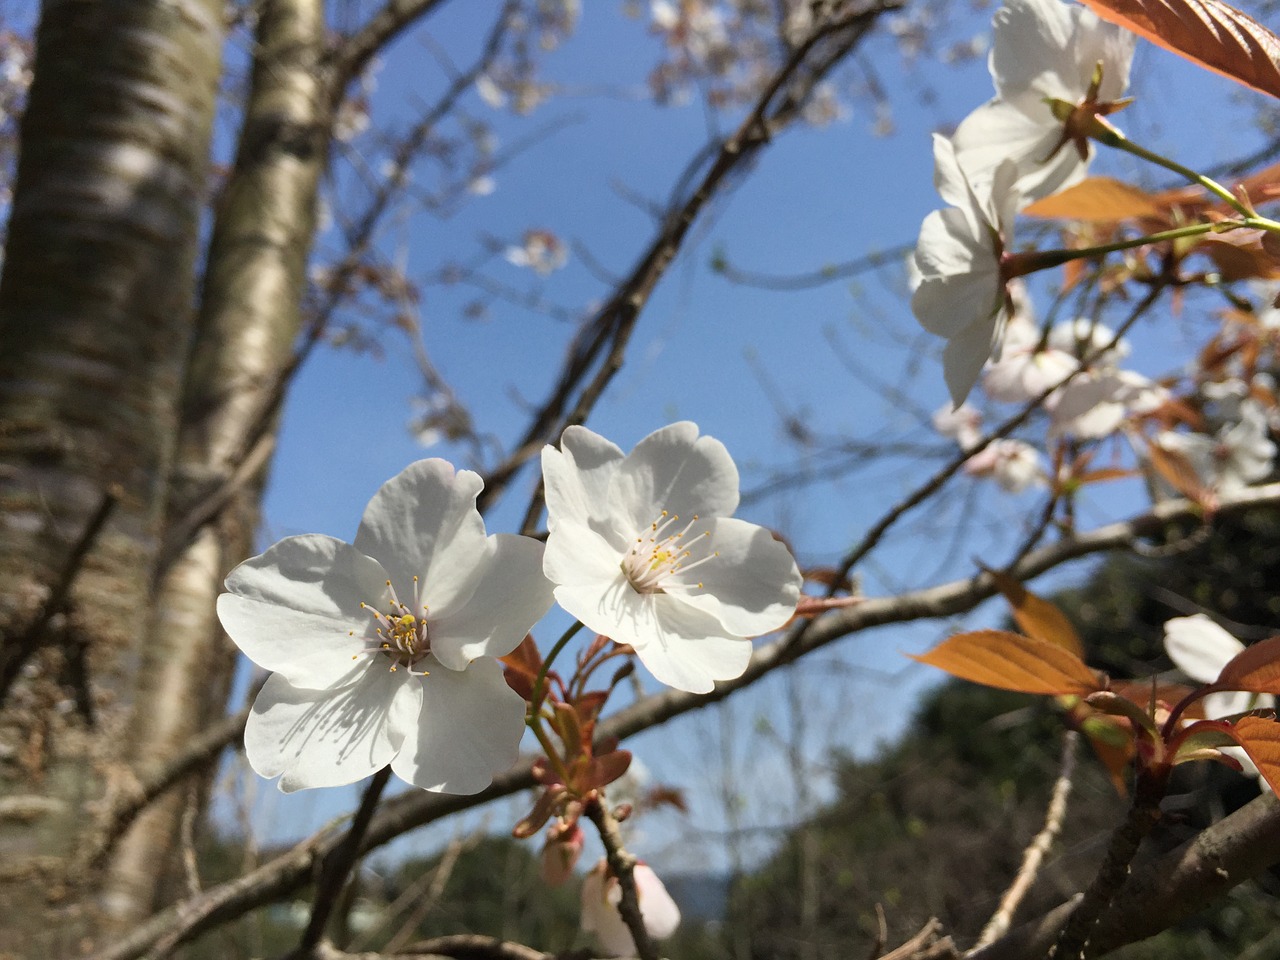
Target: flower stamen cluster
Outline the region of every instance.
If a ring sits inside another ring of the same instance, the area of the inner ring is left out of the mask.
[[[690,541],[683,540],[700,518],[695,513],[690,522],[677,533],[662,535],[681,518],[663,509],[659,518],[650,524],[648,536],[640,536],[622,558],[620,566],[632,587],[640,594],[666,593],[673,589],[692,589],[696,585],[674,579],[677,574],[681,575],[719,556],[719,552],[715,551],[692,562],[685,562],[692,554],[692,550],[685,547],[686,542],[691,546],[699,540],[712,536],[709,529],[698,534]],[[698,582],[695,588],[702,589],[704,583]]]
[[[399,600],[391,580],[384,581],[390,596],[390,610],[385,615],[369,604],[361,602],[359,607],[371,614],[376,623],[376,636],[368,639],[369,646],[364,650],[365,654],[382,653],[391,660],[390,672],[396,672],[399,666],[405,666],[411,675],[428,676],[430,671],[422,670],[415,671],[413,667],[430,653],[430,634],[427,617],[428,605],[421,602],[421,590],[419,576],[413,578],[414,600],[412,608]],[[416,609],[421,609],[421,617],[412,613]],[[361,654],[355,654],[351,659],[357,659]]]

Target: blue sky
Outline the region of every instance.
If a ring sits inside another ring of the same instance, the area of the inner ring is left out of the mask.
[[[893,269],[795,294],[735,287],[709,267],[713,255],[723,251],[736,267],[773,274],[804,272],[914,240],[922,216],[940,204],[931,186],[930,132],[945,128],[991,95],[984,57],[960,66],[903,62],[884,36],[863,48],[893,106],[894,134],[877,137],[868,100],[853,100],[851,117],[821,129],[799,128],[779,138],[736,186],[709,209],[644,313],[626,365],[588,424],[624,448],[671,420],[689,418],[726,443],[750,487],[798,454],[784,439],[774,403],[805,417],[818,435],[929,441],[918,420],[945,400],[935,342],[920,331],[902,300],[903,274]],[[406,212],[383,237],[387,256],[404,260],[411,276],[426,276],[444,261],[471,259],[486,237],[515,243],[526,228],[547,228],[585,248],[605,270],[623,274],[649,242],[653,223],[615,190],[616,183],[654,203],[663,202],[685,162],[709,137],[708,114],[697,104],[660,108],[636,95],[660,51],[642,22],[621,16],[621,2],[589,2],[577,30],[561,48],[546,56],[545,77],[569,91],[526,118],[491,110],[471,93],[466,109],[490,122],[502,145],[556,122],[565,124],[496,173],[497,191],[473,199],[445,221]],[[383,358],[321,349],[300,374],[289,397],[267,501],[263,544],[292,533],[321,532],[351,539],[364,505],[379,485],[416,458],[441,455],[465,466],[465,450],[420,447],[405,428],[418,378],[404,337],[387,330]],[[522,406],[545,395],[572,326],[499,302],[482,322],[460,319],[475,291],[436,285],[425,287],[420,317],[431,358],[484,428],[509,441],[523,426]],[[811,712],[806,755],[817,772],[831,748],[865,753],[907,720],[915,694],[937,678],[901,655],[937,642],[953,624],[929,624],[874,632],[823,653],[800,674]],[[1131,135],[1194,164],[1244,154],[1256,140],[1235,87],[1141,44],[1133,75],[1138,104],[1120,119]],[[969,572],[974,557],[1004,557],[1032,495],[1012,497],[962,482],[939,510],[908,521],[902,534],[863,574],[870,593],[919,586]],[[899,457],[850,479],[792,490],[742,511],[748,518],[786,530],[803,563],[831,562],[938,461]],[[725,861],[721,845],[697,840],[698,827],[716,832],[726,821],[718,784],[725,720],[708,714],[638,737],[633,747],[654,775],[689,790],[694,813],[653,827],[645,858],[672,869]],[[406,116],[445,82],[430,50],[443,47],[459,65],[469,61],[496,3],[451,4],[427,26],[435,47],[407,37],[385,58],[374,97],[374,124]],[[797,811],[776,785],[786,780],[777,744],[789,727],[781,678],[733,701],[731,758],[750,806],[746,821],[787,822]],[[501,282],[577,308],[608,292],[575,249],[566,267],[544,280],[494,257],[485,272]],[[276,837],[307,832],[348,808],[353,793],[319,790],[285,798],[260,783],[273,799],[259,810],[261,830]],[[1137,332],[1145,373],[1162,373],[1179,353],[1177,326]],[[491,531],[514,530],[537,477],[526,471],[487,520]],[[992,9],[953,6],[946,35],[962,39],[985,32]],[[1081,508],[1087,521],[1137,506],[1136,492],[1116,490]],[[848,357],[906,395],[891,399],[849,374]],[[1123,158],[1102,165],[1125,178],[1168,184]],[[544,646],[554,640],[563,621],[553,616],[535,633]],[[438,830],[411,841],[419,849],[438,841]],[[510,822],[500,810],[488,822],[499,831]],[[956,535],[962,512],[973,522]]]

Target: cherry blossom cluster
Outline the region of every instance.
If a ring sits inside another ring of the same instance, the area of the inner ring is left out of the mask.
[[[1011,308],[1007,283],[1017,273],[1009,268],[1017,210],[1082,179],[1094,148],[1078,129],[1081,117],[1111,113],[1127,85],[1134,35],[1102,22],[1087,9],[1053,0],[1010,0],[995,14],[993,43],[989,62],[997,96],[970,114],[951,137],[934,136],[935,185],[948,207],[930,214],[923,222],[912,266],[912,309],[926,330],[948,340],[943,355],[945,379],[954,404],[958,407],[968,395],[988,358],[998,357]]]
[[[516,832],[527,837],[555,816],[549,843],[567,873],[582,847],[577,818],[603,787],[625,774],[631,755],[593,736],[596,719],[621,671],[606,691],[587,690],[592,671],[613,657],[633,653],[663,684],[698,693],[743,673],[751,657],[751,637],[775,631],[793,618],[802,580],[788,549],[765,529],[732,517],[739,500],[738,472],[724,445],[683,421],[651,433],[629,454],[584,427],[570,427],[542,456],[549,532],[546,540],[488,532],[475,503],[483,485],[479,476],[438,459],[417,461],[385,484],[369,502],[352,545],[325,535],[290,536],[234,569],[217,604],[222,625],[244,654],[270,674],[254,703],[245,734],[246,757],[255,771],[288,791],[353,783],[387,767],[402,779],[429,791],[475,794],[516,762],[524,729],[532,729],[546,753],[534,766],[545,793]],[[584,923],[609,950],[631,942],[616,912],[617,880],[597,868],[584,891]],[[635,871],[653,937],[669,935],[679,915],[648,867]],[[579,621],[543,661],[528,633],[555,601]],[[562,643],[582,624],[597,634],[568,681],[549,668]]]

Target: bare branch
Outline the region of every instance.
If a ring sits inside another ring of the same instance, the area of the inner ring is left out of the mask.
[[[416,22],[428,16],[444,4],[445,0],[388,0],[385,4],[362,26],[344,41],[333,56],[331,67],[332,96],[334,107],[340,101],[347,85],[357,77],[380,51]]]
[[[1124,945],[1142,940],[1178,923],[1244,881],[1273,865],[1280,846],[1280,803],[1268,792],[1167,854],[1144,862],[1136,867],[1093,933],[1089,956],[1101,956]],[[1078,896],[1019,928],[994,943],[965,955],[967,960],[1041,960],[1057,940],[1059,933],[1080,902]]]
[[[596,794],[584,804],[584,813],[596,827],[605,848],[608,871],[618,882],[621,895],[617,908],[620,915],[631,935],[640,960],[658,960],[658,951],[646,928],[640,908],[634,873],[637,859],[625,849],[617,822]]]
[[[859,605],[834,611],[812,622],[794,625],[783,637],[757,650],[743,677],[719,684],[710,694],[693,694],[672,690],[653,695],[606,719],[597,730],[598,737],[624,738],[723,699],[793,661],[850,634],[878,626],[961,614],[997,593],[993,580],[985,574],[892,597],[866,598]],[[304,886],[317,859],[327,854],[339,840],[332,831],[312,838],[251,873],[210,890],[197,899],[170,907],[141,924],[113,946],[95,955],[91,960],[134,960],[159,943],[168,949]],[[487,790],[472,796],[447,796],[414,791],[389,799],[371,822],[361,852],[366,853],[415,828],[533,786],[535,782],[527,763],[496,778]],[[1138,539],[1158,535],[1173,521],[1201,518],[1200,507],[1183,499],[1159,504],[1146,514],[1085,533],[1030,553],[1010,573],[1025,581],[1074,559],[1110,550],[1127,549]],[[1263,506],[1280,505],[1280,482],[1248,489],[1221,503],[1215,517],[1232,516]],[[1280,844],[1280,818],[1278,814],[1270,835],[1272,844]],[[1113,935],[1110,914],[1095,938]],[[1272,861],[1254,851],[1257,873]],[[980,960],[1011,960],[1020,954],[997,954]],[[1037,960],[1054,942],[1051,936]],[[162,956],[159,945],[148,956]],[[1235,884],[1253,873],[1235,876]]]
[[[567,425],[584,422],[602,393],[619,369],[636,322],[656,286],[680,250],[694,222],[729,179],[798,116],[811,89],[867,35],[881,14],[900,5],[900,0],[879,0],[830,21],[800,44],[774,76],[742,124],[729,138],[702,150],[686,168],[680,181],[698,182],[692,190],[681,189],[654,238],[629,275],[573,340],[557,383],[507,460],[486,475],[480,503],[482,509],[493,502],[520,468]],[[541,504],[537,496],[526,515],[526,530]],[[714,157],[700,178],[696,177],[708,155]]]
[[[1016,910],[1034,883],[1041,864],[1059,833],[1065,817],[1080,737],[1077,731],[1069,730],[1064,737],[1059,774],[1052,791],[1043,827],[1025,850],[1022,863],[1013,882],[1003,896],[996,911],[982,932],[974,949],[995,941],[1007,933]]]

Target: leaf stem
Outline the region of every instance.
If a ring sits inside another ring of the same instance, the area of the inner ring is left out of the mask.
[[[584,626],[580,620],[576,622],[558,639],[549,652],[540,669],[535,681],[531,695],[531,712],[536,713],[539,709],[548,672],[552,663],[569,641]]]

